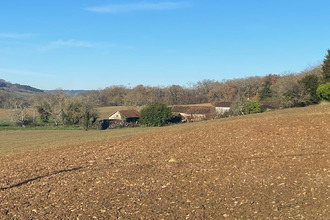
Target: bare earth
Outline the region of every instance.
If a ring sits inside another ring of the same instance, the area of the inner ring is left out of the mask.
[[[330,219],[330,105],[325,104],[306,108],[292,109],[253,115],[151,129],[134,136],[130,131],[127,136],[114,138],[108,141],[99,141],[91,144],[55,149],[49,149],[4,155],[0,156],[0,219],[225,219]]]

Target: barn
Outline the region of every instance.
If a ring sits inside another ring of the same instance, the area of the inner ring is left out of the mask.
[[[182,122],[192,122],[206,120],[213,119],[215,115],[215,108],[211,106],[173,106],[172,109],[172,113],[181,115],[183,118]]]

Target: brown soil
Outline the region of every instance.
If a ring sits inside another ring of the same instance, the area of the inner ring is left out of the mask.
[[[84,146],[19,153],[0,157],[0,219],[226,219],[330,219],[330,153],[330,105],[324,105],[297,109],[292,109],[247,116],[152,129],[138,137],[134,135]]]

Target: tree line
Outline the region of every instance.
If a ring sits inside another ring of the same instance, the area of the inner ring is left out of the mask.
[[[219,81],[207,79],[185,87],[178,85],[173,85],[166,87],[156,87],[140,85],[133,88],[128,88],[124,86],[111,86],[99,91],[90,91],[87,95],[93,96],[100,106],[143,106],[157,102],[169,105],[196,104],[222,102],[232,102],[241,98],[256,99],[262,101],[281,103],[285,107],[296,107],[319,103],[321,99],[327,100],[327,89],[329,89],[330,75],[330,49],[328,53],[324,60],[323,64],[315,67],[309,68],[299,73],[275,74],[270,74],[266,76],[257,76],[244,78]],[[321,87],[318,92],[319,85]]]
[[[219,81],[206,79],[186,87],[178,85],[172,85],[167,87],[138,85],[133,88],[129,88],[125,86],[114,85],[100,90],[96,90],[80,93],[73,97],[71,97],[60,90],[50,93],[39,93],[33,96],[25,97],[20,96],[0,90],[0,108],[12,108],[16,110],[17,114],[16,118],[17,122],[22,124],[24,120],[24,109],[33,107],[38,111],[40,118],[43,122],[53,121],[56,125],[61,124],[84,124],[88,127],[88,122],[95,121],[98,116],[97,107],[108,106],[145,106],[155,103],[163,103],[169,105],[200,104],[202,103],[233,102],[244,99],[280,103],[285,107],[300,107],[319,103],[322,99],[330,101],[330,49],[325,58],[322,65],[307,69],[299,73],[275,74],[269,74],[266,76],[257,76],[244,78]]]

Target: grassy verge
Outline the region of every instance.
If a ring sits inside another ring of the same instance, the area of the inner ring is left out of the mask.
[[[33,123],[35,124],[29,124],[24,127],[19,126],[15,125],[15,123],[8,121],[0,121],[0,131],[9,130],[82,130],[82,128],[78,126],[57,126],[50,124],[39,124]]]

